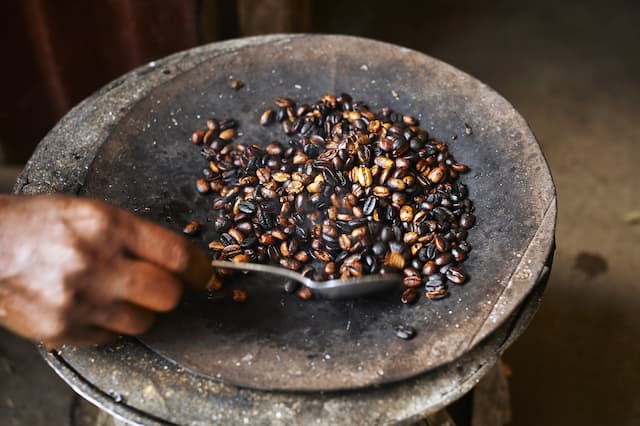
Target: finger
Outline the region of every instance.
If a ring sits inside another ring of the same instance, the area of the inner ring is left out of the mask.
[[[65,345],[84,346],[90,346],[103,345],[113,341],[118,337],[117,333],[97,327],[92,326],[90,327],[83,327],[58,338],[42,342],[46,349],[49,350],[58,349]]]
[[[212,273],[212,269],[207,254],[179,235],[127,212],[122,209],[119,220],[126,225],[122,227],[124,231],[121,238],[129,252],[137,257],[151,262],[178,275],[182,279],[197,288],[204,288]]]
[[[93,324],[107,330],[126,335],[138,335],[148,331],[154,322],[155,316],[153,312],[135,305],[121,302],[98,307],[91,313],[91,320]]]
[[[112,271],[106,274],[103,285],[99,287],[102,294],[106,289],[111,293],[105,296],[107,300],[118,300],[136,305],[146,309],[158,312],[166,312],[176,307],[179,302],[182,291],[182,285],[173,274],[149,262],[131,259],[121,258],[114,266]],[[100,299],[93,296],[92,300],[99,303]]]

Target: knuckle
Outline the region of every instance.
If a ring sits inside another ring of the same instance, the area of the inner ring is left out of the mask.
[[[43,322],[42,335],[42,339],[46,341],[59,341],[63,340],[68,333],[70,329],[70,324],[66,316],[57,314],[55,314],[50,318],[46,321]]]
[[[150,329],[154,322],[154,316],[150,314],[146,315],[139,315],[136,321],[133,322],[131,329],[132,329],[131,334],[137,335],[142,334],[146,332]]]
[[[181,297],[181,289],[179,286],[172,284],[168,289],[164,295],[163,300],[162,306],[159,307],[161,312],[165,312],[170,311],[177,307]]]
[[[149,312],[142,311],[137,309],[124,309],[117,315],[121,323],[121,330],[127,334],[134,335],[141,334],[149,330],[155,317]]]
[[[65,280],[55,291],[50,292],[47,298],[50,306],[52,306],[55,310],[61,314],[66,314],[73,308],[77,301],[78,296],[74,287],[66,282],[69,280]]]
[[[73,215],[70,224],[75,227],[83,234],[87,236],[92,236],[103,235],[109,231],[116,223],[117,216],[113,210],[106,207],[100,203],[92,201],[78,202],[71,211]]]
[[[171,264],[171,269],[176,272],[181,273],[186,272],[189,266],[190,258],[187,244],[184,242],[176,242],[171,244],[168,252],[168,258]]]

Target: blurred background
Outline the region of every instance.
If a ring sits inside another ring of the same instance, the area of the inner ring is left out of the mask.
[[[261,0],[117,0],[71,1],[7,0],[0,3],[0,45],[4,65],[0,69],[0,192],[9,192],[18,173],[42,137],[74,105],[111,80],[144,63],[196,45],[241,36],[280,32],[344,33],[379,39],[415,49],[447,62],[488,83],[515,105],[537,134],[557,184],[559,208],[555,262],[540,311],[525,334],[506,353],[512,401],[512,425],[640,425],[640,187],[640,2],[628,0],[452,1],[437,0],[415,1]],[[71,390],[49,370],[30,344],[0,331],[0,425],[70,424],[75,401]]]

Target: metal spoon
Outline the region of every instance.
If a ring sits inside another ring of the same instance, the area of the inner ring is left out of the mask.
[[[403,278],[398,274],[375,274],[347,280],[337,279],[319,282],[303,276],[296,272],[275,266],[261,264],[247,263],[235,263],[216,260],[211,262],[212,267],[246,271],[261,272],[280,276],[297,281],[312,289],[314,294],[329,299],[341,299],[354,298],[390,289],[400,283]]]

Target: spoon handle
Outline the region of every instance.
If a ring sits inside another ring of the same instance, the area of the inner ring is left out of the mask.
[[[211,266],[218,268],[238,270],[244,271],[261,272],[280,276],[298,281],[308,287],[313,288],[317,287],[314,281],[304,277],[300,274],[290,270],[275,266],[252,263],[235,263],[226,261],[215,260],[211,262]]]

